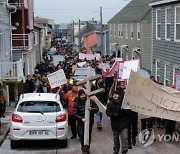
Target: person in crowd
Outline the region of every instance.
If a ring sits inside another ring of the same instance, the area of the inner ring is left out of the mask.
[[[169,134],[168,135],[172,136],[176,129],[176,121],[167,119],[165,121],[165,134]],[[176,89],[176,84],[172,85],[171,84],[171,88]]]
[[[147,118],[141,119],[141,130],[148,129],[152,128],[151,129],[154,127],[153,126],[153,121],[154,121],[153,117],[149,117]],[[152,74],[150,77],[150,79],[155,82],[156,82],[155,78]]]
[[[76,120],[73,114],[74,105],[74,101],[75,99],[78,95],[78,85],[77,87],[76,83],[74,83],[72,89],[72,90],[67,93],[67,97],[68,105],[67,103],[68,113],[68,119],[70,126],[71,124],[71,129],[72,135],[71,139],[75,139],[77,136],[76,124]]]
[[[122,154],[126,154],[128,151],[128,129],[129,115],[129,111],[124,109],[121,109],[123,99],[124,95],[123,94],[120,98],[119,92],[115,90],[115,91],[112,92],[112,99],[107,105],[106,113],[110,118],[112,131],[113,133],[114,146],[113,149],[113,154],[119,154],[120,149],[121,149]],[[122,147],[120,148],[120,137],[121,139],[121,143]]]
[[[104,83],[103,78],[100,78],[96,80],[95,84],[92,85],[91,89],[92,91],[102,88],[106,89],[104,90],[106,91],[98,94],[96,94],[96,96],[100,102],[104,105],[106,105],[107,99],[107,89]],[[102,123],[103,113],[99,111],[96,115],[97,128],[100,132],[102,129]]]
[[[35,90],[35,86],[31,75],[27,75],[27,78],[25,83],[24,84],[24,93],[33,93]]]
[[[1,80],[0,82],[0,117],[6,118],[5,117],[6,106],[7,100],[7,95],[3,87],[3,84]]]
[[[136,144],[136,139],[138,131],[138,113],[133,111],[128,111],[130,112],[129,115],[128,131],[128,148],[131,149],[132,149],[132,145],[135,146]]]
[[[74,109],[74,115],[77,120],[77,129],[79,137],[80,137],[81,147],[82,152],[84,152],[89,153],[91,141],[92,127],[93,129],[94,119],[94,114],[96,114],[99,110],[99,109],[95,102],[91,100],[90,101],[90,106],[89,106],[86,108],[86,105],[87,95],[86,95],[84,90],[82,89],[81,88],[78,92],[78,96],[75,100]],[[84,128],[86,121],[85,117],[85,113],[86,109],[88,110],[90,111],[89,128],[89,145],[84,145]]]

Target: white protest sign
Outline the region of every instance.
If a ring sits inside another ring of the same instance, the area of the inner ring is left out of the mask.
[[[86,62],[81,62],[77,63],[78,66],[81,67],[86,66]]]
[[[139,73],[135,72],[131,72],[131,73],[127,87],[125,91],[125,94],[123,102],[122,108],[126,109],[130,109],[141,114],[147,115],[149,116],[156,117],[173,120],[178,121],[180,121],[180,92],[177,90],[157,84],[148,78],[141,76]]]
[[[55,72],[48,75],[47,76],[48,79],[50,84],[51,88],[54,88],[62,85],[66,83],[67,83],[67,82],[63,69],[59,70]]]
[[[125,61],[124,64],[123,68],[122,79],[129,79],[130,74],[131,70],[137,72],[138,70],[139,64],[139,60],[128,60],[130,61]]]
[[[176,77],[176,83],[175,86],[176,84],[176,89],[179,90],[180,90],[180,74],[177,74]]]

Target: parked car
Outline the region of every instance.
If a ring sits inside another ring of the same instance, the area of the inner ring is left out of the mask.
[[[50,93],[29,93],[25,94],[22,94],[12,115],[11,123],[10,128],[10,138],[11,148],[13,149],[18,147],[19,145],[18,141],[25,140],[52,140],[56,139],[56,140],[60,141],[60,146],[65,147],[67,147],[68,129],[68,120],[66,111],[61,104],[59,95],[54,94]]]
[[[81,81],[85,79],[86,77],[87,79],[87,67],[82,67],[84,68],[77,68],[75,71],[73,76],[72,77],[73,80],[77,81]],[[91,68],[91,76],[94,76],[92,77],[96,76],[96,72],[94,68]]]

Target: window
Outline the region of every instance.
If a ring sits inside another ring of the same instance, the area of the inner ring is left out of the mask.
[[[165,65],[164,72],[164,85],[166,86],[170,86],[170,64],[166,63]]]
[[[0,30],[0,53],[2,53],[3,49],[3,32],[4,31]]]
[[[160,80],[160,61],[158,60],[156,60],[156,70],[155,79],[159,84]]]
[[[165,13],[165,39],[170,41],[170,35],[171,21],[171,8],[166,8]]]
[[[114,37],[116,37],[117,36],[116,31],[116,24],[114,24]]]
[[[180,67],[178,66],[174,66],[173,69],[173,84],[175,84],[175,76],[176,74],[180,74]]]
[[[140,23],[137,23],[137,39],[140,40]]]
[[[112,24],[110,24],[110,36],[112,36]]]
[[[118,24],[118,37],[122,36],[121,35],[121,30],[120,32],[121,26],[121,24]]]
[[[175,39],[176,41],[180,41],[180,6],[177,6],[175,9]]]
[[[133,39],[133,23],[131,23],[131,39]]]
[[[43,113],[41,114],[45,113],[52,112],[57,112],[61,111],[59,104],[55,102],[51,101],[25,101],[27,102],[22,102],[19,106],[17,110],[17,111],[22,112],[38,113]]]
[[[121,38],[123,38],[123,25],[122,23],[120,28]]]
[[[161,32],[160,29],[161,31],[161,10],[159,9],[157,10],[156,11],[156,39],[160,39],[161,35],[160,36]]]
[[[126,24],[126,30],[125,28],[126,32],[126,40],[128,37],[128,24]]]

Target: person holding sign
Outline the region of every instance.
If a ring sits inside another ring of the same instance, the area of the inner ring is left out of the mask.
[[[122,154],[126,154],[128,151],[128,133],[129,111],[124,109],[121,109],[122,104],[124,95],[120,96],[118,91],[113,91],[112,94],[112,99],[107,105],[106,113],[110,118],[112,131],[113,133],[114,147],[113,149],[114,153],[112,154],[119,154],[120,148],[120,142],[119,138],[121,138],[122,148]]]
[[[90,153],[89,152],[91,140],[92,128],[93,128],[94,120],[94,114],[96,114],[99,110],[99,109],[95,102],[91,100],[90,101],[90,106],[87,107],[87,108],[90,112],[90,118],[89,123],[90,121],[89,134],[89,145],[84,145],[84,128],[86,120],[85,119],[85,113],[86,105],[87,95],[86,95],[84,90],[82,89],[81,88],[78,92],[78,96],[74,101],[74,116],[77,120],[77,129],[79,137],[80,137],[81,147],[82,152]]]

